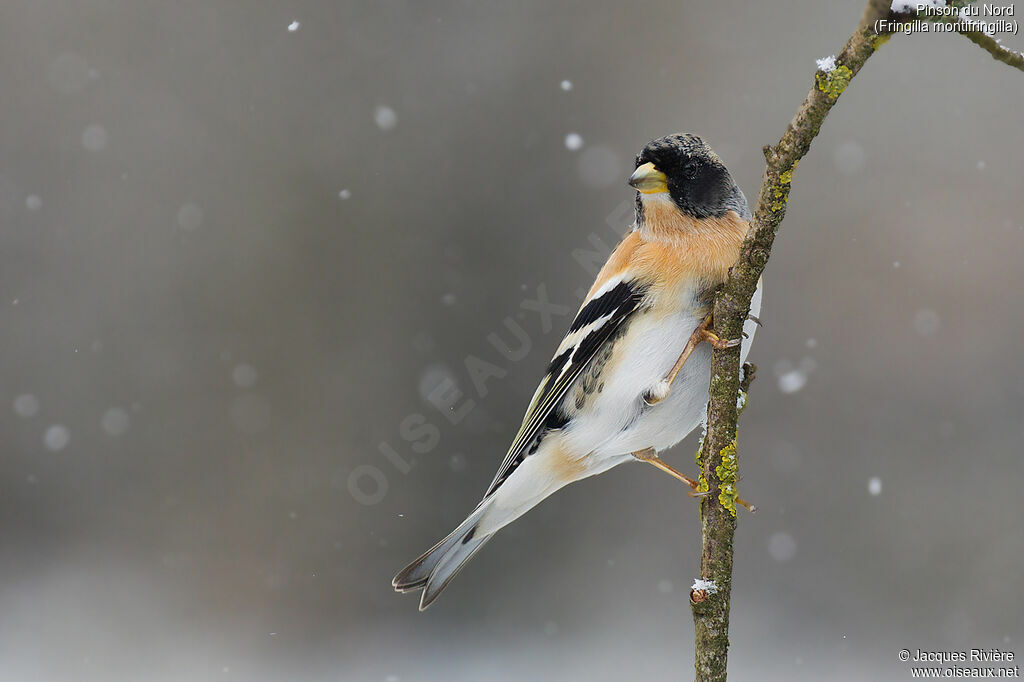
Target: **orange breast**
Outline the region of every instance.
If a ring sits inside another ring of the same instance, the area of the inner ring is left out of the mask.
[[[723,217],[699,219],[684,215],[669,200],[645,201],[643,226],[629,234],[617,247],[597,277],[588,297],[609,280],[628,270],[639,280],[650,284],[654,295],[694,287],[701,290],[713,287],[725,281],[730,267],[735,263],[749,224],[733,211],[729,211]]]

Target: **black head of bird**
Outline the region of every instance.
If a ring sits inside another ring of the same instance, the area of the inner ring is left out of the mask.
[[[734,210],[746,219],[748,211],[745,199],[718,155],[700,138],[691,134],[676,134],[654,140],[647,144],[636,158],[636,169],[628,183],[637,189],[639,202],[662,199],[666,194],[682,212],[695,218],[720,217],[730,210]]]

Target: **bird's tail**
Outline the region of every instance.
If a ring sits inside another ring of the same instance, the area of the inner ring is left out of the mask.
[[[493,532],[485,534],[478,532],[478,524],[488,505],[484,503],[450,534],[396,575],[392,582],[394,588],[401,592],[423,589],[419,609],[424,610],[432,603],[458,572],[487,541],[493,536]]]

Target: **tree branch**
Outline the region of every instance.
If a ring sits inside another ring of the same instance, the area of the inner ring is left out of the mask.
[[[1013,51],[1001,45],[996,39],[989,35],[978,31],[959,31],[959,33],[989,53],[996,60],[1009,65],[1020,70],[1024,71],[1024,53]]]
[[[702,543],[701,578],[714,587],[690,591],[695,627],[695,665],[697,682],[707,682],[726,679],[730,598],[731,593],[738,471],[736,452],[737,418],[737,397],[740,386],[740,348],[713,351],[707,429],[698,458],[702,481],[709,491],[701,500]],[[714,331],[723,338],[739,338],[754,292],[770,254],[775,235],[784,216],[794,170],[799,160],[805,155],[831,108],[871,55],[890,37],[874,33],[875,21],[890,16],[889,0],[870,0],[857,27],[835,60],[834,69],[818,69],[813,85],[777,145],[763,149],[767,162],[755,213],[737,261],[714,306]]]
[[[813,85],[777,145],[764,147],[766,166],[756,209],[737,261],[714,303],[714,329],[721,338],[739,338],[756,288],[769,257],[777,230],[785,215],[794,170],[809,149],[830,110],[871,55],[891,37],[891,27],[875,32],[888,21],[915,17],[954,22],[955,18],[925,17],[923,13],[894,14],[890,11],[891,0],[869,0],[857,27],[832,64],[819,65]],[[713,351],[706,432],[697,455],[701,486],[708,493],[701,500],[702,543],[701,576],[689,595],[695,623],[695,665],[697,682],[726,680],[729,620],[738,473],[737,448],[738,392],[747,388],[753,372],[740,381],[740,348]],[[958,31],[1002,62],[1024,71],[1024,55],[1004,48],[988,34],[967,30]]]
[[[962,35],[986,51],[995,59],[1020,70],[1024,71],[1024,54],[1004,47],[999,40],[989,34],[979,30],[972,30],[972,27],[977,28],[977,21],[969,14],[964,14],[962,10],[965,6],[975,4],[978,0],[948,0],[942,8],[926,7],[920,11],[915,8],[911,9],[908,3],[898,4],[899,10],[891,12],[891,19],[898,22],[916,19],[924,21],[951,25],[954,31]],[[958,11],[956,16],[951,16],[944,13],[936,13],[937,8],[946,11],[954,8]]]

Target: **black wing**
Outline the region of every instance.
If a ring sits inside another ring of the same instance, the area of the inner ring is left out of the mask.
[[[514,471],[529,454],[527,447],[544,430],[564,426],[566,419],[556,409],[573,383],[596,355],[641,305],[647,288],[635,281],[608,282],[603,288],[603,292],[585,303],[579,311],[559,347],[535,393],[519,430],[484,498],[489,497]]]

